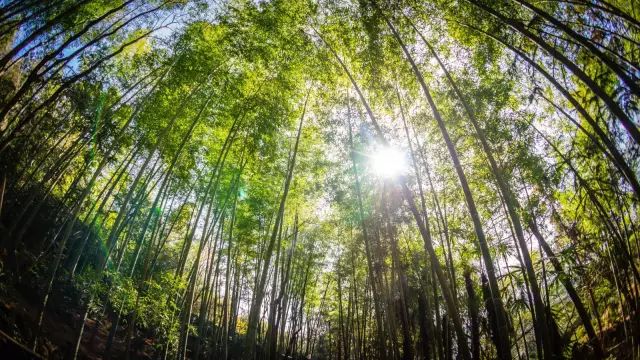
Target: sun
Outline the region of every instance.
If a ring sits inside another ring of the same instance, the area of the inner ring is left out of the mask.
[[[407,168],[406,154],[395,147],[387,146],[382,146],[375,149],[369,158],[370,165],[374,173],[378,176],[385,178],[391,178],[402,175],[406,172]]]

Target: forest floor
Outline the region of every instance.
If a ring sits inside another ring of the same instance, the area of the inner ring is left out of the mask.
[[[72,359],[78,333],[84,313],[81,296],[71,280],[67,276],[57,280],[50,295],[40,334],[36,354],[31,351],[47,282],[46,275],[47,271],[34,265],[26,266],[25,264],[37,262],[31,255],[22,253],[21,266],[9,269],[6,251],[0,250],[0,359]],[[110,316],[98,313],[96,317],[90,317],[86,320],[78,358],[83,359],[103,359],[111,325]],[[608,354],[608,359],[621,359],[638,360],[638,342],[624,341],[631,338],[624,335],[627,330],[622,322],[610,323],[605,321],[605,325],[599,337]],[[134,351],[130,354],[129,359],[152,359],[157,353],[154,348],[155,339],[146,336],[144,329],[137,329],[131,346]],[[125,358],[126,345],[124,340],[127,332],[126,323],[121,323],[111,348],[111,358],[116,359]],[[583,360],[595,359],[592,349],[586,346],[575,346],[570,352],[571,358]],[[640,327],[640,318],[626,323]],[[241,344],[236,355],[229,358],[240,358],[242,353]],[[0,223],[0,238],[5,228]],[[603,319],[608,319],[607,314],[602,314]],[[45,263],[47,258],[41,258]]]
[[[60,293],[52,294],[54,299],[50,300],[43,322],[36,355],[30,350],[37,326],[41,303],[41,298],[34,297],[34,293],[30,286],[24,286],[16,287],[4,281],[0,298],[0,354],[11,354],[11,359],[72,359],[80,322],[83,316],[83,310],[75,304],[69,304],[69,298]],[[107,342],[109,331],[112,325],[106,316],[99,319],[88,318],[85,322],[83,337],[78,358],[87,359],[102,359]],[[138,344],[141,349],[131,359],[150,359],[153,352],[152,345],[153,339],[145,339]],[[117,334],[111,349],[112,358],[121,358],[125,351],[124,334]]]
[[[33,338],[41,305],[30,286],[14,286],[4,281],[0,298],[0,354],[9,355],[11,359],[71,359],[82,315],[82,309],[69,303],[70,298],[62,293],[55,293],[44,318],[37,355],[29,349]],[[100,319],[87,318],[78,358],[85,359],[102,359],[111,325],[109,318],[105,316]],[[609,355],[608,359],[633,359],[633,345],[620,340],[624,338],[624,327],[621,325],[605,328],[601,337]],[[153,339],[146,338],[136,342],[139,349],[130,359],[151,359],[153,355]],[[123,358],[126,346],[123,340],[126,328],[120,330],[112,346],[111,357],[115,359]],[[572,359],[595,359],[592,353],[586,349],[574,348]]]

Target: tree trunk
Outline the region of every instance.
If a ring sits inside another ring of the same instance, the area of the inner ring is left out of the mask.
[[[423,91],[439,127],[446,145],[464,193],[468,209],[471,216],[481,252],[484,259],[490,286],[493,302],[495,308],[497,324],[501,332],[496,336],[500,343],[499,352],[499,357],[504,360],[511,358],[509,337],[505,311],[500,297],[500,293],[492,259],[486,239],[482,228],[481,221],[466,178],[459,160],[457,152],[447,130],[443,120],[432,98],[429,90],[419,69],[418,68],[400,36],[389,20],[385,18],[386,22],[402,49]],[[465,342],[465,346],[460,348],[466,350],[466,357],[469,356],[461,325],[458,334],[458,342]],[[455,311],[449,310],[449,316],[451,316],[455,328],[458,328]]]
[[[255,354],[256,339],[258,327],[260,310],[265,293],[265,288],[269,267],[271,257],[275,243],[280,223],[282,220],[284,213],[286,201],[289,189],[293,176],[293,171],[295,167],[295,162],[299,143],[309,95],[307,93],[299,125],[293,152],[286,179],[285,178],[284,188],[272,233],[264,257],[264,263],[261,275],[255,291],[255,295],[252,301],[249,313],[248,326],[246,341],[247,346],[245,359],[252,360]]]

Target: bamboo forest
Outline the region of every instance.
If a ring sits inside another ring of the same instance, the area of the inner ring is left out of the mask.
[[[636,0],[0,0],[0,359],[166,359],[319,360],[640,359],[640,3]]]

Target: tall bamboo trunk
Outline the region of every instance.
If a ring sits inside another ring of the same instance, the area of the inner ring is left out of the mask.
[[[390,20],[385,17],[387,24],[393,35],[401,47],[422,89],[435,118],[446,145],[462,188],[463,190],[469,213],[471,217],[476,235],[478,239],[478,244],[484,260],[489,281],[491,292],[493,305],[495,309],[497,322],[500,332],[497,336],[499,341],[498,351],[500,359],[511,359],[511,348],[508,329],[505,312],[501,297],[492,259],[482,226],[480,218],[465,174],[460,163],[458,155],[445,124],[432,98],[429,90],[421,73],[403,41]],[[466,357],[470,356],[469,355],[466,344],[466,339],[460,339],[464,334],[460,323],[460,328],[458,332],[458,342],[465,342]],[[459,328],[456,323],[455,314],[450,310],[448,315],[452,317],[454,327]]]
[[[287,175],[285,180],[283,193],[281,198],[272,233],[264,257],[264,263],[261,275],[257,284],[249,313],[248,326],[246,341],[247,347],[247,352],[245,358],[248,360],[253,360],[255,353],[256,338],[258,330],[260,310],[265,293],[265,288],[271,257],[275,243],[280,223],[283,217],[288,193],[293,176],[299,143],[309,95],[307,95],[304,104],[296,138],[293,152]]]

